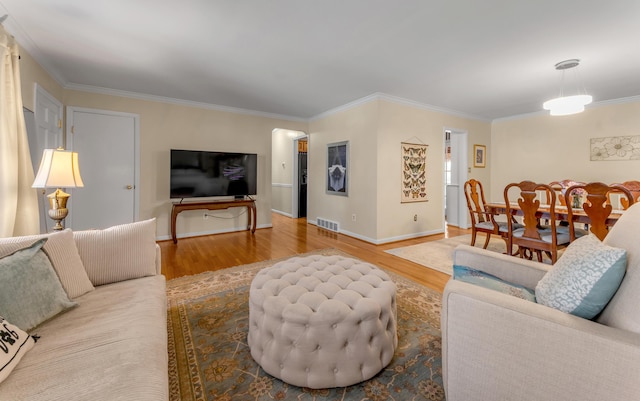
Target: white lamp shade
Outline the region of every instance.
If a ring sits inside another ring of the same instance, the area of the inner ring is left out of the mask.
[[[83,182],[79,172],[78,157],[78,153],[59,149],[44,149],[41,161],[38,171],[32,186],[34,188],[65,188],[84,187]]]

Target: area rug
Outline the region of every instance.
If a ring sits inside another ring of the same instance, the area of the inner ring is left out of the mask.
[[[452,258],[453,250],[460,244],[470,245],[471,241],[471,234],[465,235],[434,241],[430,241],[419,244],[387,250],[386,252],[391,254],[413,262],[447,274],[452,274]],[[501,253],[506,252],[506,246],[505,241],[496,236],[492,236],[487,249],[493,251]],[[485,234],[478,234],[476,240],[475,247],[483,248],[485,238]]]
[[[278,260],[273,260],[170,280],[167,284],[170,400],[214,400],[221,401],[244,400],[292,400],[335,401],[346,400],[371,401],[394,400],[444,400],[441,360],[441,336],[439,327],[441,303],[441,294],[388,271],[397,286],[398,346],[390,364],[372,379],[349,387],[318,390],[302,388],[287,384],[265,373],[253,360],[247,345],[248,317],[248,297],[251,280],[260,269],[274,264]],[[328,249],[312,253],[349,256],[337,250]]]

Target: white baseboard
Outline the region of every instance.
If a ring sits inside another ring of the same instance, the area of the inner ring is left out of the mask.
[[[381,239],[375,239],[345,230],[340,229],[338,233],[342,234],[347,235],[354,238],[377,245],[409,239],[418,238],[431,235],[444,233],[444,229],[440,229],[416,233],[413,233],[394,237],[390,237]],[[307,220],[308,223],[317,226],[317,222],[314,220]]]
[[[270,210],[274,213],[275,213],[286,216],[292,218],[293,218],[293,215],[289,213],[282,211],[274,209]]]
[[[181,233],[176,235],[177,239],[201,236],[219,234],[235,232],[243,231],[247,231],[246,227],[235,227],[231,229],[221,230],[211,230],[196,232]],[[171,235],[163,235],[161,236],[157,236],[156,239],[158,241],[170,240],[172,239]],[[256,229],[268,228],[272,228],[272,224],[262,224],[256,226]]]

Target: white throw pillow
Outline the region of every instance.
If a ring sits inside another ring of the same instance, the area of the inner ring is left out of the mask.
[[[617,290],[625,274],[627,261],[626,250],[605,245],[594,235],[587,235],[576,240],[568,246],[564,253],[539,282],[535,289],[536,301],[541,304],[584,318],[591,319],[603,310]]]
[[[5,380],[18,364],[24,355],[33,347],[35,342],[33,338],[25,332],[16,326],[10,323],[0,316],[0,383]]]
[[[48,239],[43,248],[43,249],[50,259],[54,269],[59,278],[61,283],[69,298],[74,299],[94,289],[81,260],[73,235],[70,229],[48,234],[17,237],[0,238],[0,258],[10,254],[31,244],[40,239],[44,238]]]
[[[91,282],[97,286],[156,274],[155,260],[156,256],[155,242],[156,226],[155,218],[144,221],[114,226],[103,230],[90,230],[73,232],[80,256]]]

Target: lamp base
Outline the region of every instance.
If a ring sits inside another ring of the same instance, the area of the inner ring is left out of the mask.
[[[71,196],[58,188],[56,191],[46,196],[49,198],[50,208],[48,212],[49,217],[56,222],[55,226],[53,228],[54,231],[64,230],[64,227],[61,222],[63,220],[67,217],[68,213],[66,206],[67,200]]]

